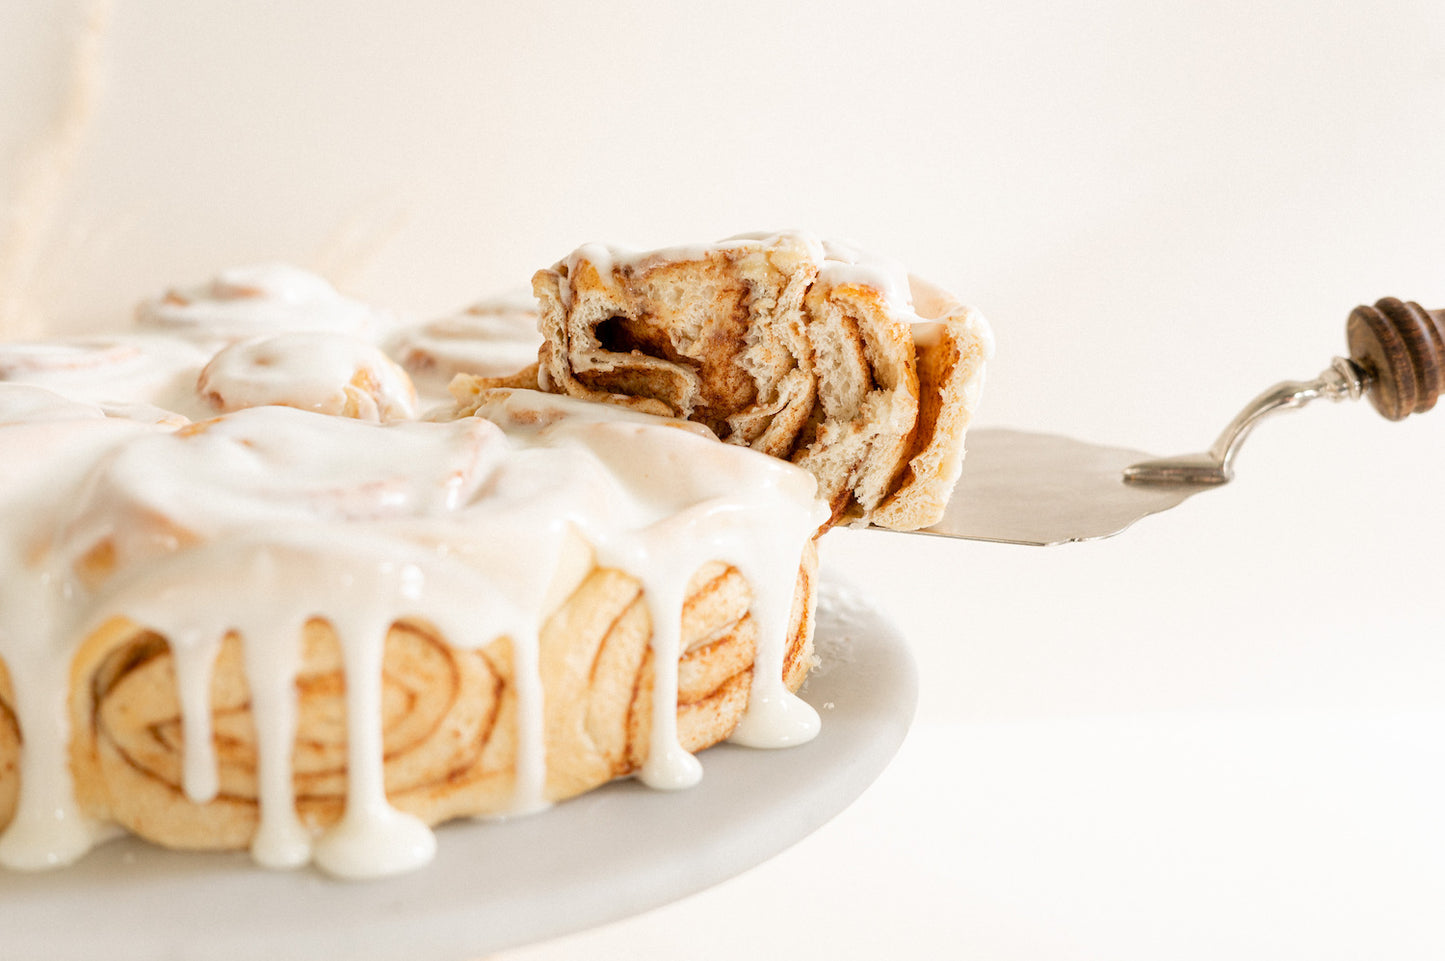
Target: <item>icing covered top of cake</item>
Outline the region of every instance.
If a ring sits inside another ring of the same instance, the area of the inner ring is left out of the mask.
[[[79,644],[117,617],[162,635],[172,649],[185,730],[184,792],[199,803],[217,795],[206,682],[219,642],[230,632],[242,636],[257,725],[260,821],[251,852],[264,865],[284,867],[313,861],[337,877],[372,877],[415,868],[430,859],[436,841],[426,824],[389,806],[383,786],[376,669],[388,628],[403,617],[423,618],[459,647],[511,638],[517,701],[517,775],[511,809],[521,813],[542,807],[545,764],[536,635],[581,558],[626,572],[643,584],[656,665],[649,751],[639,777],[657,788],[683,788],[701,777],[700,765],[677,741],[675,707],[682,607],[688,577],[707,562],[725,561],[748,579],[759,637],[752,694],[734,739],[760,747],[799,743],[817,731],[818,716],[781,684],[781,668],[799,558],[826,515],[808,472],[745,448],[720,443],[696,425],[528,391],[498,392],[472,416],[452,420],[419,398],[406,370],[383,351],[409,351],[412,366],[457,367],[486,356],[491,341],[518,355],[520,305],[475,310],[428,333],[409,337],[389,315],[343,297],[323,280],[295,268],[274,265],[225,272],[207,285],[174,291],[141,307],[137,331],[71,342],[0,344],[0,657],[9,671],[22,739],[19,808],[0,839],[0,863],[18,869],[73,862],[104,833],[80,810],[66,761],[69,667]],[[318,837],[298,821],[289,767],[295,712],[288,711],[302,626],[317,617],[334,627],[346,664],[347,790],[344,817]]]

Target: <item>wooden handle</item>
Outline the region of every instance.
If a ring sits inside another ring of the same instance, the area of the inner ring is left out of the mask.
[[[1415,303],[1385,297],[1372,306],[1358,306],[1348,317],[1346,331],[1351,360],[1361,367],[1369,377],[1368,396],[1377,410],[1389,420],[1401,420],[1413,413],[1422,413],[1434,406],[1445,385],[1445,310],[1426,310]]]

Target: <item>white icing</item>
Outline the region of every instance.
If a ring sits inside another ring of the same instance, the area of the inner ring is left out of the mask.
[[[78,338],[48,342],[0,342],[0,382],[43,387],[71,399],[120,408],[127,405],[148,405],[188,415],[194,411],[193,391],[195,378],[209,354],[195,345],[173,338],[142,334]]]
[[[25,382],[28,377],[54,378],[64,380],[78,379],[109,368],[129,366],[141,357],[141,351],[135,346],[116,340],[94,339],[78,339],[70,341],[38,342],[11,342],[0,345],[0,377],[8,381]]]
[[[966,325],[972,339],[976,341],[983,358],[993,357],[995,344],[992,328],[978,311],[961,303],[955,295],[922,278],[910,275],[908,279],[910,292],[919,318],[912,324],[911,331],[915,344],[920,347],[928,347],[937,344],[942,334],[942,319]],[[981,387],[982,367],[968,390],[977,392]]]
[[[50,390],[32,385],[14,384],[0,382],[0,425],[27,424],[48,421],[63,421],[81,419],[101,419],[106,416],[105,411],[97,406],[69,399]]]
[[[531,301],[508,296],[478,302],[460,313],[427,323],[399,328],[386,340],[386,350],[414,379],[422,390],[438,400],[444,399],[447,385],[456,374],[471,374],[484,377],[501,377],[515,373],[536,362],[541,341],[537,328],[537,310]]]
[[[330,334],[282,337],[288,348],[264,364],[257,342],[231,348],[214,359],[204,382],[241,409],[195,425],[156,406],[85,403],[33,384],[0,383],[0,653],[11,673],[23,743],[19,811],[0,839],[0,863],[24,869],[69,863],[100,836],[76,803],[67,763],[69,663],[79,641],[117,614],[166,638],[174,658],[184,734],[183,791],[198,804],[215,796],[219,783],[210,725],[209,680],[222,637],[240,636],[256,727],[259,822],[251,854],[267,867],[293,867],[310,861],[342,877],[372,877],[414,868],[431,858],[436,839],[421,822],[389,805],[382,780],[380,662],[387,629],[404,618],[423,618],[456,646],[511,640],[518,742],[511,814],[545,807],[546,764],[537,640],[541,624],[575,583],[579,542],[601,563],[637,577],[652,620],[653,678],[651,740],[641,778],[655,787],[684,788],[701,776],[701,765],[677,743],[676,712],[682,602],[689,577],[710,560],[730,563],[749,580],[759,638],[752,697],[737,739],[766,747],[798,742],[816,730],[817,716],[783,687],[781,673],[800,552],[826,515],[808,474],[785,463],[714,439],[697,426],[526,391],[495,398],[474,419],[372,423],[315,413],[314,391],[374,359],[373,347]],[[329,622],[339,641],[346,673],[347,801],[341,821],[314,839],[297,817],[291,770],[301,629],[313,617]],[[277,319],[276,303],[311,303],[325,292],[302,277],[262,272],[268,296],[237,295],[256,275],[227,274],[211,293],[228,304],[208,330],[264,328]],[[47,381],[89,396],[99,371],[125,361],[81,352],[95,362],[88,377],[53,376]],[[112,566],[100,579],[80,577],[81,563],[103,544]],[[196,369],[190,348],[177,354],[162,381]],[[191,412],[205,406],[193,392],[171,400]]]
[[[907,271],[902,264],[889,258],[866,252],[849,243],[829,240],[823,243],[825,257],[819,272],[819,281],[833,286],[852,285],[870,287],[879,291],[891,309],[906,314],[914,313]]]
[[[208,633],[190,636],[178,636],[170,641],[177,678],[177,688],[180,701],[184,745],[182,785],[187,798],[202,805],[214,799],[219,789],[219,776],[211,726],[210,697],[211,670],[223,636]]]
[[[913,306],[911,279],[903,265],[895,260],[867,252],[848,242],[821,239],[804,231],[743,233],[711,244],[676,246],[647,251],[594,243],[580,246],[558,264],[563,303],[570,303],[572,279],[583,262],[593,265],[604,283],[614,283],[616,269],[639,271],[670,262],[701,261],[718,252],[765,251],[786,245],[813,263],[816,274],[815,282],[831,287],[852,285],[870,288],[878,292],[891,312],[906,322],[921,321]]]
[[[394,322],[391,317],[365,304],[344,297],[322,277],[288,264],[276,263],[240,267],[224,271],[207,284],[198,287],[174,289],[137,307],[136,321],[140,326],[166,331],[212,345],[264,334],[292,331],[325,331],[375,338]]]
[[[375,422],[414,419],[418,411],[418,395],[408,376],[375,345],[355,337],[319,332],[296,332],[256,338],[233,344],[219,351],[200,373],[196,389],[219,412],[266,405],[280,405]]]
[[[592,263],[604,283],[613,283],[616,268],[638,271],[670,262],[701,261],[716,253],[727,252],[762,251],[784,244],[794,246],[816,263],[821,263],[826,255],[823,242],[809,233],[798,231],[744,233],[709,244],[676,245],[653,250],[641,251],[617,245],[591,243],[580,246],[558,264],[562,275],[561,294],[565,303],[570,302],[571,293],[570,280],[583,262]]]
[[[57,398],[49,409],[34,388],[0,384],[0,408],[9,412],[0,431],[0,654],[12,678],[15,714],[24,738],[20,764],[21,788],[18,809],[0,841],[0,862],[12,867],[37,868],[69,864],[81,856],[99,836],[99,828],[83,815],[73,795],[67,758],[69,725],[66,711],[71,648],[66,644],[78,612],[71,603],[73,581],[64,575],[60,534],[67,506],[77,498],[94,465],[114,448],[149,432],[143,424],[106,417],[94,408]],[[3,401],[19,394],[30,416],[21,414],[22,405]]]

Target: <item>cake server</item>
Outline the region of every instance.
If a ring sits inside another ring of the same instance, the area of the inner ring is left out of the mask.
[[[1445,387],[1445,309],[1427,310],[1415,303],[1386,298],[1352,311],[1345,323],[1349,357],[1338,357],[1313,381],[1283,381],[1260,394],[1239,413],[1206,451],[1161,459],[1136,450],[1100,446],[1057,435],[1006,429],[982,429],[968,432],[964,470],[941,522],[921,533],[974,540],[1040,546],[1099,539],[1119,533],[1141,518],[1172,508],[1197,493],[1215,488],[1232,480],[1234,459],[1245,437],[1261,419],[1279,411],[1295,409],[1322,397],[1336,402],[1366,396],[1383,416],[1393,421],[1430,410]]]

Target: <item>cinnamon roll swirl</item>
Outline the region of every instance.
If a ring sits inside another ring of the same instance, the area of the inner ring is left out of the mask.
[[[862,522],[900,529],[924,528],[938,520],[962,465],[965,432],[976,405],[993,345],[989,328],[979,313],[892,263],[800,233],[743,236],[715,244],[641,252],[587,245],[533,277],[544,341],[534,379],[541,390],[697,421],[726,441],[790,460],[812,472],[832,510],[831,522]],[[452,391],[463,407],[500,380],[459,378]],[[534,375],[525,370],[506,383],[525,383]]]

